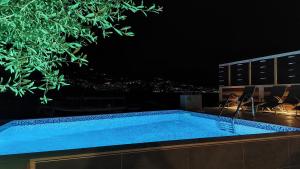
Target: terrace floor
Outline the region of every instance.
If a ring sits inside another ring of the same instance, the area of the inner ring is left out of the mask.
[[[249,120],[263,122],[275,124],[288,126],[295,127],[300,127],[300,112],[296,118],[296,114],[294,111],[290,111],[288,112],[279,112],[276,114],[273,112],[257,112],[255,118],[254,118],[250,112],[242,112],[240,117],[238,118]],[[206,107],[205,109],[204,107],[204,112],[209,114],[218,115],[219,115],[219,113],[218,108],[214,107]],[[226,109],[226,111],[224,111],[223,116],[226,116],[231,117],[235,110],[233,109]]]

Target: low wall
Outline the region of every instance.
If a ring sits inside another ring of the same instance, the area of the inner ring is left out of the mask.
[[[161,143],[154,143],[157,145],[143,148],[131,148],[127,149],[101,152],[97,150],[91,153],[66,153],[66,155],[59,154],[27,155],[23,157],[1,158],[0,165],[0,169],[90,169],[296,169],[300,168],[300,133],[294,133],[292,134],[286,134],[261,136],[247,136],[244,138],[236,137],[221,139],[214,139],[211,141],[195,141],[183,143],[181,141],[177,144],[166,145],[158,145]]]

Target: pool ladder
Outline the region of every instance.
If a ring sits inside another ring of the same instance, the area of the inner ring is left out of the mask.
[[[236,133],[235,125],[234,120],[235,119],[231,119],[231,122],[224,121],[220,119],[219,118],[217,125],[220,130],[226,131],[232,133]]]

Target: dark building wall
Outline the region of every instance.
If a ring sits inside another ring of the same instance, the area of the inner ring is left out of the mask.
[[[270,59],[266,60],[262,60],[254,62],[252,62],[252,85],[261,85],[274,84],[274,59]]]
[[[219,76],[218,74],[219,84],[221,86],[228,86],[228,66],[220,66],[219,69]]]
[[[280,58],[278,58],[278,83],[283,84],[291,84],[300,83],[300,56],[298,55],[296,56],[292,56]]]
[[[292,52],[251,59],[228,63],[219,65],[219,69],[221,72],[220,68],[225,67],[230,68],[230,71],[227,71],[227,75],[222,75],[222,77],[228,77],[228,79],[225,83],[227,84],[221,83],[219,85],[219,101],[224,100],[224,98],[227,98],[229,93],[231,94],[234,93],[238,95],[239,91],[243,91],[243,87],[250,85],[256,86],[258,89],[258,96],[256,100],[260,102],[265,100],[264,99],[267,95],[265,92],[271,87],[278,86],[282,85],[287,87],[287,89],[294,85],[300,85],[300,50]]]
[[[241,64],[239,64],[233,65],[231,67],[231,85],[234,86],[248,85],[249,83],[249,64],[245,63]]]
[[[300,84],[300,51],[296,51],[294,52],[286,53],[275,55],[258,58],[228,63],[219,65],[219,87],[226,86],[243,86],[251,84],[252,85],[269,85],[292,84]],[[230,71],[227,70],[230,69]]]
[[[202,144],[200,143],[191,147],[190,145],[181,145],[181,147],[173,148],[155,147],[142,150],[135,149],[124,152],[101,155],[93,154],[77,154],[76,157],[66,156],[45,158],[33,160],[29,169],[63,169],[67,168],[78,169],[200,169],[242,169],[293,169],[300,168],[299,156],[300,152],[300,140],[298,136],[287,138],[262,139],[245,140],[230,142],[223,142],[208,144]],[[20,168],[13,168],[17,165],[16,159],[14,164],[5,163],[5,161],[0,161],[0,167],[6,167],[13,166],[9,169],[27,169],[23,159],[22,164],[25,166],[17,166]]]

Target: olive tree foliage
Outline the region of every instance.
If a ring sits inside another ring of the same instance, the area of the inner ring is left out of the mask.
[[[121,26],[124,20],[126,20],[128,12],[141,12],[146,15],[150,12],[158,13],[162,11],[162,8],[154,4],[149,6],[145,5],[142,0],[45,0],[0,0],[0,69],[5,73],[0,73],[0,92],[4,92],[11,90],[17,96],[22,96],[29,92],[42,91],[41,102],[45,104],[51,99],[46,97],[47,92],[51,90],[58,90],[63,86],[68,85],[64,77],[62,70],[62,66],[72,63],[78,64],[80,66],[88,64],[87,57],[79,52],[82,47],[90,43],[95,43],[99,41],[97,36],[93,33],[92,28],[96,28],[100,30],[102,39],[108,37],[114,32],[122,36],[134,36],[134,33],[130,31],[131,26]]]

